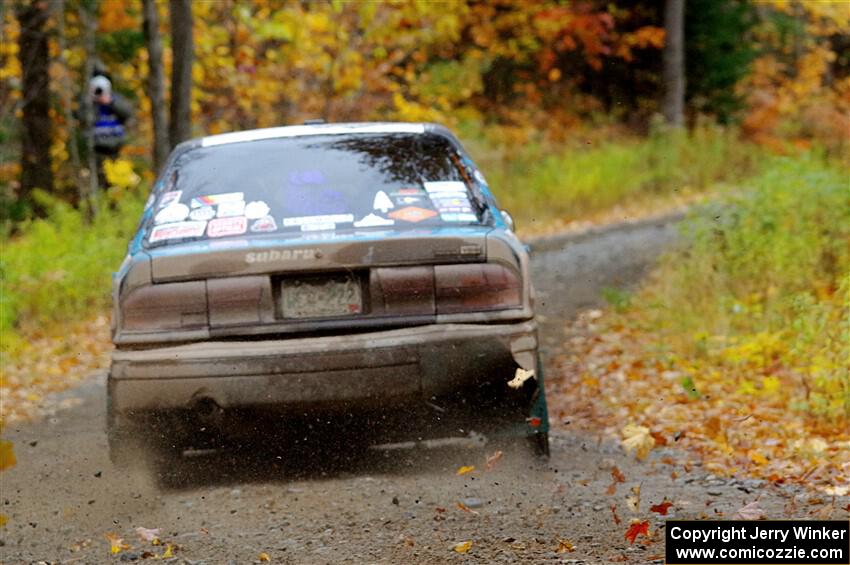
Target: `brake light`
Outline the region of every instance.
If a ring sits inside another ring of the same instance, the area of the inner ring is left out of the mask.
[[[133,290],[121,300],[121,311],[122,329],[133,331],[148,331],[204,328],[208,324],[206,288],[204,281],[185,282],[148,285]]]
[[[438,314],[444,314],[475,311],[484,311],[516,308],[521,306],[521,283],[517,272],[500,264],[484,263],[477,264],[439,265],[435,267],[436,310]]]

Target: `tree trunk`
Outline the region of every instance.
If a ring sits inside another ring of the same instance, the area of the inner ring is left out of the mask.
[[[49,60],[47,26],[49,15],[48,3],[44,0],[35,0],[16,5],[16,15],[20,25],[19,48],[19,56],[22,72],[22,80],[21,165],[21,181],[19,199],[24,206],[30,207],[32,191],[37,188],[53,192],[53,177],[50,154],[51,138],[51,122],[49,112]]]
[[[193,50],[193,21],[191,7],[191,0],[170,0],[170,11],[173,55],[172,60],[172,79],[169,136],[171,145],[175,146],[182,141],[191,137],[191,101]]]
[[[66,143],[74,176],[77,180],[78,198],[79,205],[83,206],[88,196],[88,180],[81,175],[81,164],[73,108],[73,90],[69,65],[65,55],[67,44],[65,28],[65,0],[51,0],[53,16],[56,22],[56,32],[58,48],[57,59],[62,70],[61,81],[61,94],[62,106],[67,132]]]
[[[88,187],[87,203],[89,219],[93,218],[97,211],[98,191],[98,173],[97,160],[94,149],[93,127],[94,123],[94,109],[92,97],[89,93],[89,85],[95,65],[96,50],[95,36],[97,17],[97,5],[93,2],[78,2],[78,14],[81,24],[84,49],[85,55],[82,76],[81,105],[79,112],[81,119],[80,125],[83,132],[86,151],[87,169],[84,178]]]
[[[663,54],[663,76],[664,90],[663,113],[668,124],[679,127],[684,124],[685,75],[684,62],[684,18],[685,0],[666,0],[664,13],[665,43]]]
[[[144,18],[143,27],[148,56],[147,95],[150,99],[153,128],[153,159],[155,171],[159,174],[166,161],[170,150],[169,146],[164,89],[164,74],[162,58],[162,47],[159,29],[159,19],[155,0],[143,0],[143,10]]]

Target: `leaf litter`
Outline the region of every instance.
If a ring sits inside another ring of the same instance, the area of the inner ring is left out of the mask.
[[[710,363],[697,367],[693,361],[660,354],[650,332],[628,323],[617,313],[592,310],[583,313],[566,328],[567,354],[557,360],[557,377],[550,379],[550,412],[558,419],[569,419],[574,427],[602,431],[640,459],[665,444],[684,449],[702,461],[704,469],[719,476],[748,476],[777,484],[794,483],[832,495],[843,496],[850,494],[850,430],[839,422],[832,424],[788,408],[789,398],[806,396],[803,385],[788,372],[767,367],[763,387],[754,389],[741,386],[742,378],[713,369]],[[684,472],[690,472],[692,466],[686,461],[676,461]],[[674,469],[670,476],[675,479],[680,474]]]

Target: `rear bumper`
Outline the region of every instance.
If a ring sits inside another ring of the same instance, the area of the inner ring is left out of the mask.
[[[537,347],[536,322],[526,321],[512,324],[440,324],[386,331],[337,336],[258,341],[215,341],[140,351],[118,351],[113,352],[109,386],[111,411],[116,414],[193,408],[199,402],[212,401],[223,409],[250,407],[280,407],[296,409],[311,407],[386,407],[391,400],[428,399],[499,377],[508,380],[513,376],[511,369],[518,365],[531,369]]]

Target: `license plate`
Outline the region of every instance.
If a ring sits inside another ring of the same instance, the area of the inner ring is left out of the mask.
[[[352,276],[338,276],[340,277],[292,280],[286,280],[281,283],[281,298],[282,314],[284,318],[299,318],[332,317],[357,314],[362,312],[362,301],[361,288],[358,280]]]

